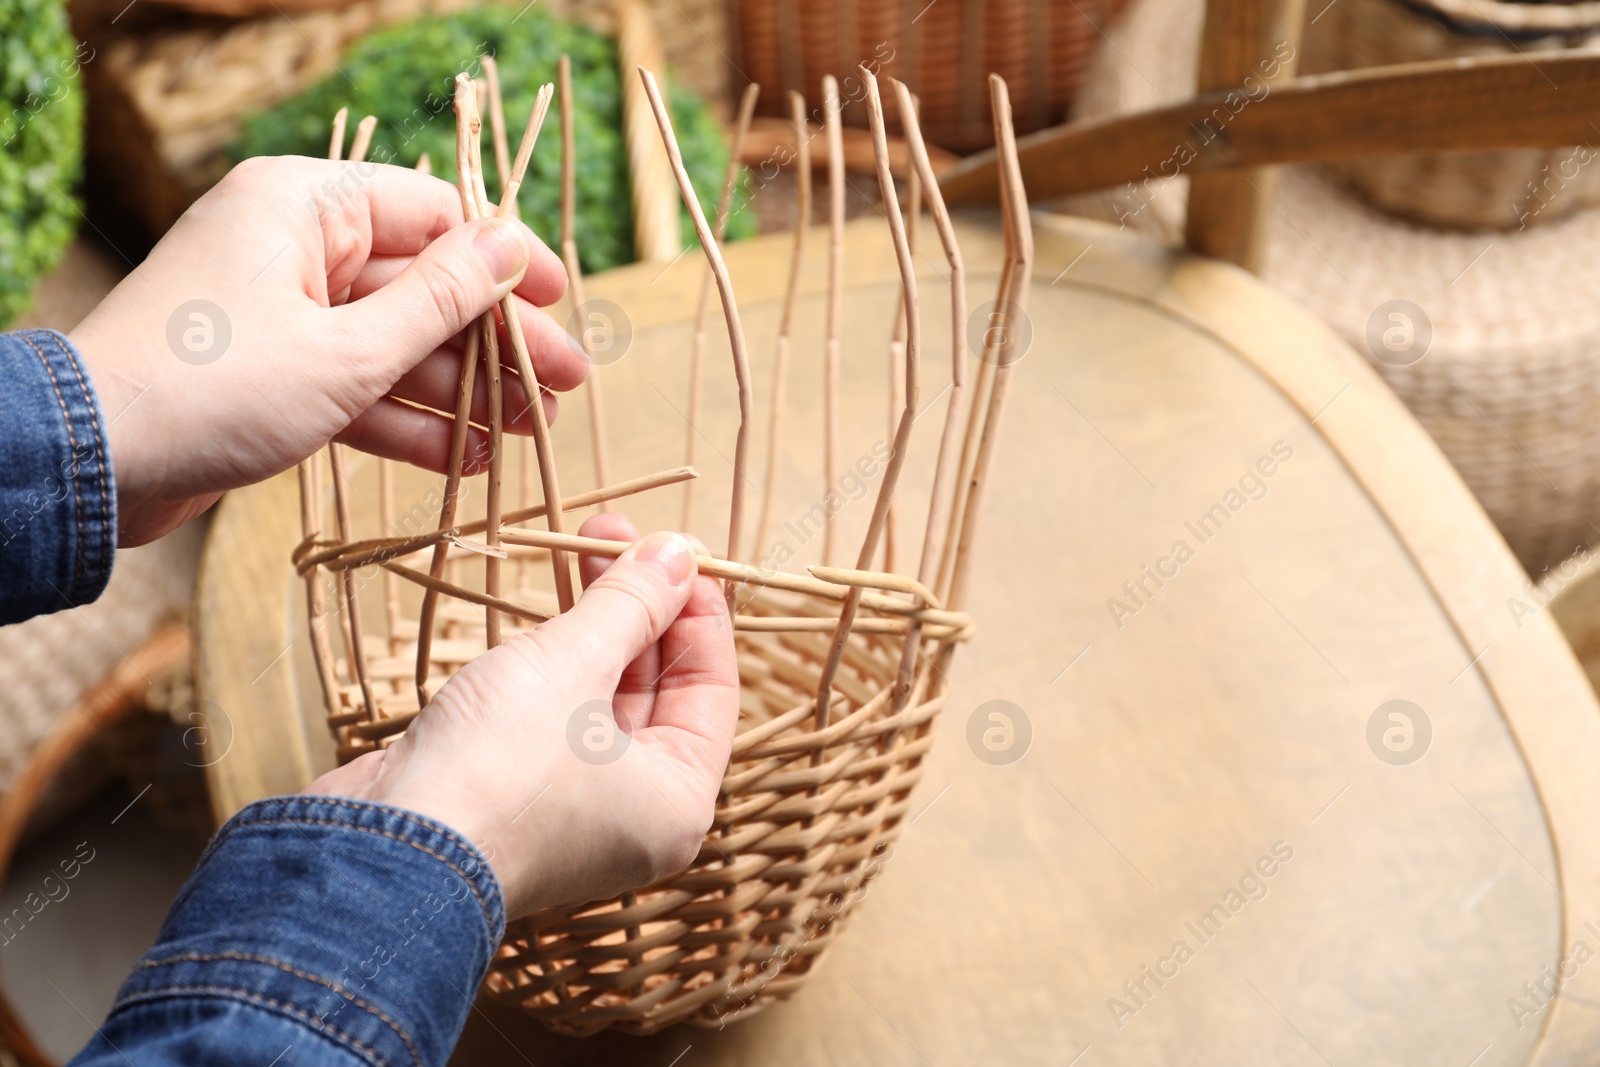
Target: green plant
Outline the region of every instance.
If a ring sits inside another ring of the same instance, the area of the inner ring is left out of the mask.
[[[586,272],[633,261],[631,197],[621,125],[620,83],[615,46],[609,39],[536,10],[489,6],[445,17],[428,16],[363,37],[341,59],[338,71],[291,100],[249,118],[230,152],[235,160],[265,154],[325,155],[330,120],[340,106],[350,107],[351,122],[369,113],[379,120],[369,158],[410,166],[426,151],[436,175],[455,180],[453,80],[458,71],[478,76],[482,54],[497,58],[513,155],[540,85],[555,79],[557,61],[564,52],[572,58],[577,155],[575,235]],[[703,102],[686,91],[672,90],[668,100],[687,166],[703,206],[711,216],[719,196],[728,154],[718,124]],[[560,142],[558,112],[554,105],[539,138],[519,199],[524,219],[553,247],[559,237]],[[730,237],[744,236],[755,229],[748,212],[738,212],[730,220]],[[482,147],[492,196],[497,195],[489,134],[485,128]],[[685,213],[682,223],[686,243],[694,238]]]
[[[93,59],[93,50],[73,41],[61,0],[0,0],[0,153],[0,325],[6,324],[27,306],[35,281],[55,266],[74,233],[79,210],[71,195],[82,168],[83,104],[77,81],[82,64]]]

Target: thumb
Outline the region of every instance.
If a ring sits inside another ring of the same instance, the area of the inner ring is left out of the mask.
[[[657,641],[682,611],[689,598],[697,568],[693,547],[682,534],[660,531],[634,544],[591,584],[570,611],[540,625],[536,631],[541,642],[549,640],[567,662],[589,664],[595,671],[615,679],[645,649]]]
[[[397,277],[365,297],[332,310],[341,330],[350,334],[358,349],[401,361],[394,374],[402,373],[461,331],[513,289],[529,264],[530,244],[528,235],[520,223],[492,218],[457,225],[427,245]]]

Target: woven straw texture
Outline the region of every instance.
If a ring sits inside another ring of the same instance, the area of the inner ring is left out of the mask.
[[[1551,222],[1600,200],[1600,172],[1594,148],[1570,146],[1563,148],[1417,154],[1342,162],[1331,168],[1378,207],[1405,218],[1446,227],[1512,229]],[[1325,9],[1306,38],[1300,71],[1307,74],[1435,59],[1507,55],[1557,49],[1600,51],[1600,5],[1503,3],[1451,0],[1341,0]]]
[[[894,691],[903,639],[881,634],[852,638],[836,681],[831,725],[815,729],[815,689],[832,633],[820,632],[736,635],[742,702],[739,730],[712,828],[690,869],[638,893],[580,908],[553,908],[511,924],[484,986],[489,995],[566,1033],[587,1034],[611,1027],[645,1034],[680,1020],[718,1027],[794,993],[845,925],[902,829],[945,696],[941,675],[924,670],[904,708],[895,710]],[[338,658],[340,713],[331,716],[341,762],[393,743],[418,709],[411,681],[416,652],[415,607],[409,600],[396,616],[402,639],[391,645],[382,625],[367,635],[370,680],[379,692],[380,713],[368,717],[346,656]],[[432,643],[433,689],[485,648],[482,608],[446,599],[439,607],[442,634]],[[769,590],[739,604],[740,615],[838,620],[840,602]],[[508,599],[554,610],[548,589],[521,585]],[[525,557],[519,563],[548,576],[548,562]],[[506,639],[526,628],[526,622],[507,618]]]
[[[1373,363],[1451,458],[1526,567],[1536,573],[1600,536],[1600,447],[1600,314],[1586,284],[1600,255],[1600,210],[1579,211],[1560,221],[1516,232],[1451,232],[1410,224],[1370,208],[1316,168],[1284,168],[1266,224],[1264,280],[1327,322]],[[1192,95],[1203,10],[1183,0],[1138,0],[1123,19],[1085,87],[1079,117],[1137,111]],[[1180,177],[1154,192],[1145,208],[1125,193],[1073,198],[1060,205],[1068,210],[1125,222],[1177,245],[1182,238],[1188,179]],[[1417,304],[1431,324],[1431,343],[1421,360],[1402,368],[1372,358],[1368,325],[1381,305],[1397,298]]]
[[[923,133],[929,142],[959,153],[973,151],[995,143],[986,80],[991,71],[1005,78],[1012,87],[1019,135],[1064,122],[1103,29],[1123,7],[1127,0],[1084,0],[1079,4],[1024,0],[995,3],[978,0],[903,0],[875,3],[846,0],[733,0],[730,15],[735,65],[745,79],[764,86],[759,113],[785,117],[786,93],[794,89],[813,101],[821,99],[820,78],[829,73],[839,78],[844,88],[846,123],[864,127],[867,123],[854,68],[862,62],[874,66],[879,75],[900,78],[918,95]]]
[[[860,632],[848,640],[834,684],[829,726],[816,729],[816,690],[846,590],[791,573],[776,580],[825,588],[829,596],[744,585],[737,603],[740,627],[759,627],[764,617],[783,623],[785,633],[736,633],[741,689],[738,734],[710,833],[690,869],[638,893],[581,908],[554,908],[512,923],[484,987],[490,995],[567,1033],[584,1034],[611,1027],[643,1033],[680,1020],[718,1026],[792,994],[845,924],[900,833],[945,694],[942,648],[971,634],[970,622],[957,612],[932,612],[922,634],[932,642],[921,658],[907,700],[895,703],[904,636]],[[364,674],[375,695],[371,712],[348,653],[349,630],[336,621],[335,702],[329,717],[341,763],[395,742],[416,714],[417,588],[390,568],[380,612],[370,594],[363,599]],[[429,657],[429,691],[486,648],[483,607],[441,597]],[[542,615],[555,612],[548,552],[502,544],[515,588],[501,593],[505,600]],[[480,593],[483,556],[457,547],[444,575],[454,584]],[[310,569],[327,605],[339,605],[340,591],[327,572]],[[427,554],[391,555],[385,560],[415,574]],[[501,620],[507,641],[532,623],[508,613]],[[310,554],[337,547],[322,539],[300,547],[301,568]],[[863,631],[888,622],[890,617],[857,620]],[[868,596],[864,608],[887,602]]]

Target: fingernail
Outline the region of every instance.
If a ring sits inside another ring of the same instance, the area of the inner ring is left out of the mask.
[[[635,558],[639,561],[656,567],[671,585],[677,586],[686,581],[698,568],[691,545],[682,535],[667,531],[662,531],[650,535],[639,543]]]
[[[529,260],[529,249],[520,227],[508,221],[497,219],[492,219],[475,234],[474,243],[497,282],[504,282],[517,277],[525,270]]]

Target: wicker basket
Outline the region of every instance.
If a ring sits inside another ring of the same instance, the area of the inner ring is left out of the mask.
[[[1372,362],[1447,453],[1530,573],[1559,561],[1595,537],[1600,514],[1600,310],[1590,296],[1600,255],[1600,209],[1581,210],[1558,222],[1501,235],[1418,227],[1373,209],[1315,167],[1284,167],[1267,221],[1263,279],[1324,320]],[[1137,111],[1179,101],[1193,94],[1203,11],[1187,0],[1142,0],[1131,6],[1083,90],[1080,119]],[[1432,323],[1431,345],[1421,360],[1404,367],[1373,359],[1366,334],[1376,308],[1398,298],[1422,307]],[[1126,223],[1181,244],[1188,180],[1182,176],[1160,188]],[[1114,221],[1126,210],[1114,194],[1074,198],[1069,209]]]
[[[337,58],[365,34],[425,14],[450,14],[476,5],[474,0],[358,0],[286,16],[266,0],[267,15],[237,21],[169,14],[124,32],[108,23],[127,0],[84,0],[105,10],[83,20],[100,57],[84,67],[91,96],[87,169],[94,199],[158,237],[229,169],[224,147],[239,133],[241,116],[285,101],[332,72]],[[673,8],[673,17],[651,21],[669,65],[686,73],[683,83],[711,100],[723,92],[721,71],[703,62],[704,39],[684,25],[685,16]],[[576,0],[556,0],[548,9],[604,34],[615,31],[611,4],[597,5]]]
[[[831,73],[843,82],[846,122],[864,128],[867,118],[853,71],[861,63],[906,82],[918,96],[923,132],[929,142],[962,154],[994,144],[986,80],[992,70],[1013,85],[1018,134],[1064,122],[1102,31],[1127,0],[1085,0],[1078,4],[1030,0],[1006,3],[960,0],[861,3],[856,0],[732,0],[731,15],[735,65],[743,78],[764,86],[760,114],[785,117],[787,91],[800,91],[811,101],[821,100],[820,78]]]
[[[1551,149],[1510,149],[1497,151],[1431,153],[1340,162],[1330,168],[1379,208],[1408,219],[1446,227],[1513,229],[1557,220],[1600,200],[1600,150],[1586,145]],[[1306,32],[1301,72],[1312,73],[1435,59],[1520,54],[1552,49],[1600,50],[1600,3],[1511,3],[1492,0],[1340,0],[1326,8]]]
[[[93,191],[116,211],[141,222],[152,236],[163,234],[190,204],[228,171],[225,146],[238,133],[240,116],[284,101],[333,71],[335,59],[363,34],[428,12],[447,13],[469,7],[469,0],[358,0],[341,8],[296,15],[292,20],[280,14],[238,22],[193,18],[173,20],[97,43],[102,58],[84,66],[91,96],[88,166]],[[95,185],[96,174],[108,177]]]
[[[749,361],[731,280],[679,162],[676,180],[711,264],[688,365],[701,367],[711,282],[717,280],[741,402],[727,518],[727,560],[700,556],[700,571],[727,582],[740,682],[739,723],[709,832],[689,869],[634,893],[577,907],[553,907],[511,924],[485,981],[485,992],[565,1033],[589,1034],[611,1027],[644,1034],[681,1021],[716,1027],[785,998],[806,980],[882,867],[905,822],[944,698],[951,655],[974,629],[962,610],[970,552],[1014,357],[1010,331],[990,330],[969,406],[950,388],[915,578],[875,568],[894,501],[918,408],[917,391],[905,385],[871,517],[850,571],[817,565],[799,574],[788,551],[755,566],[743,524],[752,405]],[[301,540],[292,559],[306,586],[309,645],[341,762],[394,744],[445,680],[472,658],[572,606],[572,556],[617,556],[628,545],[564,533],[573,511],[698,479],[690,465],[564,497],[540,407],[534,407],[533,440],[511,462],[492,414],[484,491],[461,474],[466,434],[457,435],[435,522],[399,522],[395,481],[418,473],[378,460],[379,505],[359,530],[342,445],[301,465]],[[1032,269],[1025,196],[1012,150],[1007,203],[1013,260],[1003,271],[999,308],[1021,305]],[[577,758],[608,764],[624,754],[609,702],[602,711],[574,710],[567,738]],[[471,398],[481,345],[492,411],[498,409],[500,359],[492,313],[468,337],[459,396]],[[830,219],[832,329],[844,297],[842,199]],[[890,208],[906,308],[917,308],[916,275],[899,210]],[[836,558],[833,490],[809,512],[825,564]],[[909,325],[888,360],[915,384],[920,330]],[[753,542],[764,546],[777,474],[769,465]],[[651,108],[673,158],[678,153],[665,106],[647,76]],[[457,117],[464,131],[477,122],[469,81],[458,79]],[[780,455],[783,408],[775,398],[764,437],[773,456]],[[957,313],[952,353],[958,378],[967,362],[964,314]],[[839,415],[843,385],[835,370],[825,391],[829,426]],[[784,323],[791,322],[803,257],[792,259]],[[472,135],[462,133],[462,168],[471,198]],[[886,149],[879,158],[880,190],[895,204]],[[604,422],[591,416],[593,455],[605,452]],[[826,344],[835,369],[848,339],[833,331]],[[939,231],[949,261],[960,263],[953,229]],[[537,394],[525,349],[517,349],[526,391]],[[456,508],[462,499],[483,504],[471,523]],[[720,211],[728,212],[736,173],[729,168]],[[374,535],[426,524],[437,529],[399,537]],[[698,411],[699,380],[691,369],[689,411]],[[599,758],[588,740],[594,728],[608,734]],[[952,298],[961,308],[962,274],[952,269]],[[508,312],[506,336],[520,343],[521,329]],[[995,86],[996,110],[1005,121],[1003,85]],[[501,506],[501,484],[520,499]],[[631,372],[632,363],[604,368],[606,374]],[[886,301],[886,326],[898,311]]]

